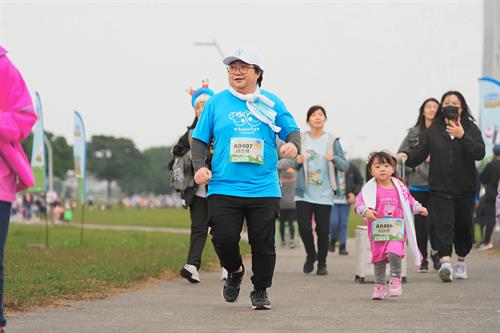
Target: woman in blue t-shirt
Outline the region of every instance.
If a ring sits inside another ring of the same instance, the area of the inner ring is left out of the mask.
[[[349,164],[346,160],[338,138],[324,130],[324,126],[327,119],[325,108],[316,104],[307,111],[307,122],[311,130],[301,134],[302,144],[302,153],[298,155],[296,159],[298,172],[295,198],[300,235],[305,247],[307,257],[303,269],[304,273],[311,273],[314,268],[314,261],[318,261],[317,275],[327,275],[326,261],[329,243],[329,219],[334,197],[334,192],[337,188],[337,179],[336,170],[344,172],[348,170]],[[318,243],[318,250],[315,249],[312,227],[312,219],[314,213]]]

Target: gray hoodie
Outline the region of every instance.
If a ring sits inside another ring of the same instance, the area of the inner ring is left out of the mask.
[[[423,163],[414,168],[406,168],[405,173],[405,180],[409,186],[428,186],[429,167],[430,163],[428,162],[423,162]],[[420,135],[422,132],[419,126],[416,126],[409,129],[408,133],[399,147],[398,152],[404,151],[408,151],[414,148],[418,145]]]

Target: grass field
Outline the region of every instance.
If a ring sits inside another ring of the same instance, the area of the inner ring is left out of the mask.
[[[94,224],[122,225],[133,226],[167,227],[180,228],[190,228],[189,215],[189,211],[185,209],[163,208],[165,209],[118,209],[116,208],[108,211],[85,210],[85,223]],[[349,237],[354,237],[355,233],[355,227],[364,223],[362,219],[351,211],[349,218],[349,227],[348,231]],[[74,222],[80,223],[80,212],[75,212]]]
[[[163,208],[149,209],[121,208],[114,208],[111,210],[102,211],[98,210],[85,210],[85,223],[94,224],[120,225],[135,226],[163,227],[182,228],[190,228],[190,223],[189,212],[187,209]],[[75,212],[73,222],[80,222],[80,216],[81,212],[78,208]]]
[[[176,273],[185,262],[189,244],[189,235],[159,233],[103,231],[86,230],[84,247],[79,246],[79,229],[50,227],[50,250],[44,249],[32,244],[43,244],[45,240],[44,227],[12,224],[10,228],[6,251],[5,266],[5,302],[7,310],[20,310],[39,305],[46,305],[65,299],[93,298],[102,296],[117,288],[129,288],[150,278],[161,277],[168,271]],[[211,243],[207,242],[203,256],[202,269],[215,268],[217,260]],[[242,241],[242,252],[249,253],[248,245]]]

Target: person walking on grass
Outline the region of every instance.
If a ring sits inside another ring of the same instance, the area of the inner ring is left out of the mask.
[[[34,110],[31,97],[22,76],[6,55],[7,51],[0,46],[0,333],[4,331],[6,324],[3,305],[4,283],[4,252],[10,219],[11,205],[16,199],[16,193],[26,189],[34,184],[34,180],[30,165],[21,145],[22,141],[29,135],[37,117]]]
[[[480,130],[475,123],[465,99],[459,91],[448,91],[442,97],[436,117],[431,126],[423,132],[415,148],[402,151],[398,155],[398,160],[406,160],[406,166],[415,167],[423,163],[430,154],[429,182],[431,211],[435,225],[438,253],[441,262],[441,266],[438,272],[439,278],[444,282],[451,282],[455,279],[468,279],[465,260],[473,245],[472,232],[472,222],[477,186],[477,173],[475,162],[483,159],[485,154],[485,146]],[[452,267],[451,260],[453,246],[458,257],[456,264]]]
[[[334,198],[334,193],[338,191],[338,178],[337,171],[348,171],[349,164],[346,160],[338,137],[325,131],[324,126],[327,119],[326,111],[322,106],[314,105],[307,110],[306,120],[311,130],[301,134],[302,152],[297,156],[295,166],[298,170],[295,199],[298,217],[300,235],[305,247],[306,255],[306,260],[303,266],[303,273],[311,273],[314,269],[314,264],[317,260],[317,275],[328,275],[326,261],[328,252],[330,216]],[[312,226],[313,213],[316,225],[315,229],[317,236],[317,252],[315,248]]]
[[[357,214],[364,218],[367,225],[372,257],[371,261],[374,265],[375,285],[372,296],[372,300],[384,300],[386,293],[386,262],[390,263],[390,275],[389,296],[398,297],[402,295],[401,274],[402,259],[405,255],[405,243],[408,239],[409,246],[414,252],[416,265],[421,265],[422,258],[417,245],[413,220],[413,214],[420,214],[424,216],[428,214],[427,209],[414,199],[402,181],[396,177],[396,159],[385,151],[372,153],[367,164],[367,173],[373,177],[363,187],[356,199],[355,210]]]
[[[423,257],[422,263],[418,270],[419,273],[425,273],[429,271],[428,264],[428,243],[430,239],[431,251],[430,256],[433,262],[434,269],[439,270],[441,264],[438,256],[434,224],[432,220],[432,207],[429,206],[430,196],[428,181],[430,161],[430,156],[423,163],[413,168],[409,168],[405,180],[409,188],[411,195],[424,206],[428,207],[430,214],[427,216],[416,215],[415,220],[415,227],[419,249]],[[421,133],[431,126],[439,106],[439,101],[433,98],[428,98],[422,104],[419,109],[419,113],[417,121],[414,127],[410,128],[398,151],[403,151],[417,147]]]
[[[211,97],[208,101],[193,133],[192,154],[196,183],[200,185],[208,184],[208,194],[207,198],[209,222],[214,247],[224,268],[228,271],[228,277],[224,285],[222,294],[226,302],[236,302],[239,297],[241,283],[245,274],[245,270],[239,248],[240,235],[244,219],[247,226],[252,255],[252,281],[254,288],[250,295],[253,310],[271,309],[271,304],[267,291],[272,284],[276,258],[275,247],[275,227],[281,193],[277,165],[276,136],[286,142],[279,150],[284,157],[294,158],[300,148],[300,133],[293,116],[289,113],[284,104],[276,95],[260,88],[263,80],[263,65],[258,55],[250,49],[240,48],[235,50],[222,61],[227,67],[229,88]],[[208,168],[205,159],[207,148],[213,140],[213,148],[212,169]]]

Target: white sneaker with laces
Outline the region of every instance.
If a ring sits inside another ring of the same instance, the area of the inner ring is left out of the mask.
[[[195,265],[185,264],[180,271],[180,275],[192,283],[199,283],[200,279],[199,274],[197,269]]]
[[[465,262],[456,262],[454,266],[454,270],[453,274],[455,279],[467,279],[466,265]]]

